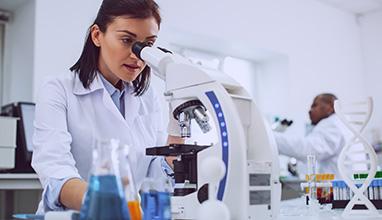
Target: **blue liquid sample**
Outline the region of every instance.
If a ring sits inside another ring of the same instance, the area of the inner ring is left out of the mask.
[[[141,203],[143,211],[143,220],[171,220],[171,215],[170,194],[167,192],[163,192],[149,191],[151,192],[146,192],[142,194],[142,201]]]
[[[97,176],[91,175],[90,180],[84,203],[81,208],[80,215],[80,220],[130,220],[128,208],[121,185],[118,181],[115,175],[103,175]]]

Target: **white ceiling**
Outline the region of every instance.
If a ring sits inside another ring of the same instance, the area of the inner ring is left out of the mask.
[[[375,11],[382,10],[382,0],[317,0],[319,1],[330,5],[345,11],[350,12],[356,14],[363,14]],[[23,4],[29,1],[34,1],[32,0],[0,0],[0,9],[6,10],[9,11],[13,11],[15,10]]]
[[[364,14],[376,11],[382,10],[382,0],[318,0],[320,1],[345,11],[350,12],[356,14]]]

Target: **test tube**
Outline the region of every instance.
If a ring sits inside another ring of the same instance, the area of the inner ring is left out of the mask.
[[[337,181],[332,181],[333,196],[333,200],[335,201],[340,199],[338,199],[339,195],[338,197],[338,192]]]
[[[351,192],[350,194],[351,191],[349,187],[347,186],[345,182],[344,181],[344,185],[346,186],[346,200],[350,200],[350,196]]]
[[[377,179],[373,180],[373,192],[374,196],[373,198],[374,200],[378,200],[379,198],[379,183]]]
[[[309,186],[310,200],[314,200],[317,199],[316,184],[316,159],[315,155],[308,155],[307,157],[307,161],[309,180]]]
[[[372,200],[374,198],[374,194],[373,187],[374,189],[373,184],[373,180],[369,185],[367,189],[368,189],[368,196],[369,200]]]
[[[344,193],[344,189],[342,181],[339,181],[339,200],[345,200]]]
[[[351,189],[350,191],[350,199],[352,199],[354,195],[354,193]]]

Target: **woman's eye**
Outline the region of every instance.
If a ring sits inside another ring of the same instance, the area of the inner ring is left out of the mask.
[[[124,44],[131,44],[132,42],[132,40],[128,38],[123,38],[122,41]]]
[[[149,41],[145,43],[149,46],[153,46],[154,44],[154,42],[150,41]]]

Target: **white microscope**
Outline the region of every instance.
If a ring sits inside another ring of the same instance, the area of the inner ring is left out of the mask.
[[[173,115],[178,120],[182,137],[190,137],[190,121],[194,118],[204,133],[208,132],[210,128],[208,113],[212,118],[218,134],[218,141],[210,146],[190,145],[173,145],[146,149],[146,155],[178,156],[174,162],[175,184],[174,194],[171,199],[173,219],[196,219],[197,212],[202,202],[208,199],[208,181],[199,174],[201,169],[199,165],[207,157],[218,157],[224,162],[226,169],[225,175],[218,185],[216,198],[225,203],[233,220],[255,219],[263,220],[277,218],[281,196],[281,188],[279,180],[278,150],[270,129],[247,91],[234,80],[223,73],[204,70],[185,59],[162,48],[149,47],[143,43],[138,42],[133,45],[133,52],[150,66],[166,84],[165,96],[174,110]]]

